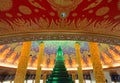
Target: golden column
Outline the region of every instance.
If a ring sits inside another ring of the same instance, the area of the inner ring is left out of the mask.
[[[30,55],[29,56],[31,45],[31,41],[27,42],[24,42],[22,48],[21,54],[18,66],[15,77],[14,82],[15,83],[24,83],[24,81],[26,74],[27,66]]]
[[[75,83],[76,77],[75,73],[72,73],[72,79],[74,82]]]
[[[83,83],[83,77],[82,66],[81,61],[82,59],[80,51],[80,44],[78,43],[75,44],[76,55],[76,59],[78,66],[77,71],[78,69],[78,75],[79,83]]]
[[[101,62],[100,57],[99,51],[98,44],[93,42],[90,42],[89,45],[91,57],[91,59],[93,67],[93,71],[96,82],[97,83],[106,83],[105,80],[104,74],[103,71]]]
[[[43,73],[43,83],[46,83],[46,74],[47,76],[46,72],[44,75]]]
[[[39,52],[37,58],[37,68],[36,72],[35,83],[40,83],[41,71],[41,66],[40,65],[42,61],[42,57],[44,52],[44,43],[42,43],[44,42],[40,43],[39,48]]]

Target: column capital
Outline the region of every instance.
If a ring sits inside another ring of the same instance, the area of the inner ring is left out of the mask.
[[[93,45],[99,44],[96,42],[88,42]]]
[[[75,48],[78,49],[80,49],[80,45],[77,41],[75,44]]]
[[[44,42],[42,42],[38,45],[41,47],[44,47]]]

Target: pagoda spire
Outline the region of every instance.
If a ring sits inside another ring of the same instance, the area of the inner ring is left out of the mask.
[[[59,47],[56,54],[56,60],[55,65],[53,69],[52,73],[48,79],[47,79],[46,83],[73,83],[72,79],[69,75],[66,69],[64,62],[63,52],[61,48],[62,47]]]
[[[59,47],[57,51],[56,58],[56,60],[63,60],[64,62],[63,52],[60,46]]]

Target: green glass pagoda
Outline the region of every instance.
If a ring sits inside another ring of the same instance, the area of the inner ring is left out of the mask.
[[[61,47],[59,47],[57,53],[55,65],[53,69],[52,73],[48,79],[47,79],[46,83],[74,83],[72,80],[72,79],[69,75],[67,71],[65,66],[64,61],[63,53]]]

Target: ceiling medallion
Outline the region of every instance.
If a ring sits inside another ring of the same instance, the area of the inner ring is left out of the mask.
[[[74,8],[75,10],[78,5],[79,4],[84,0],[47,0],[52,6],[53,9],[58,12],[59,17],[61,18],[65,18],[69,15],[70,11],[74,10]]]

